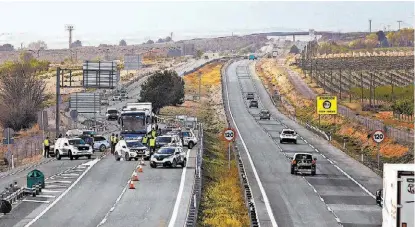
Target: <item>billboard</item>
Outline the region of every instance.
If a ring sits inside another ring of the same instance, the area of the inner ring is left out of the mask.
[[[116,87],[119,81],[120,77],[120,71],[118,70],[118,66],[117,62],[113,61],[100,61],[96,62],[88,61],[83,62],[83,87],[88,88],[103,88],[112,89]]]
[[[125,55],[124,60],[124,70],[137,70],[141,68],[142,64],[142,59],[140,55]]]
[[[70,97],[69,104],[69,108],[72,110],[77,110],[78,113],[95,113],[100,110],[101,93],[83,93],[79,92],[77,93],[72,93]]]

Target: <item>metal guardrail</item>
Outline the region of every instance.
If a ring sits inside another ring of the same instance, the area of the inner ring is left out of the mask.
[[[186,227],[195,227],[197,223],[197,219],[198,211],[200,204],[202,184],[203,184],[202,179],[202,174],[201,170],[203,158],[204,142],[203,126],[202,123],[199,123],[199,148],[197,152],[196,158],[195,177],[193,184],[192,192],[189,206],[187,213],[185,224]]]
[[[41,193],[42,189],[42,188],[41,184],[37,184],[32,188],[18,187],[16,181],[15,184],[11,184],[10,187],[6,187],[4,191],[0,193],[0,200],[4,200],[8,202],[11,205],[15,204],[20,200],[21,200],[27,196],[30,195],[33,197],[35,197]]]
[[[240,152],[237,146],[234,146],[234,153],[235,157],[238,161],[238,170],[240,178],[241,187],[245,193],[244,194],[244,198],[247,208],[250,221],[250,226],[253,227],[258,227],[260,226],[257,213],[256,211],[256,207],[252,197],[252,193],[251,188],[245,169],[242,158],[241,159]],[[225,99],[225,95],[222,95],[224,105],[226,118],[229,125],[231,124],[230,116],[228,111],[226,111],[229,108]],[[223,78],[226,73],[226,68],[236,60],[242,58],[236,58],[238,59],[233,59],[224,64],[221,69],[221,73]],[[225,88],[225,83],[222,79],[222,89],[223,93],[226,89]]]

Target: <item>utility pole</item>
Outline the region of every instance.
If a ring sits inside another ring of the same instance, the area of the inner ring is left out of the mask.
[[[67,25],[65,26],[67,31],[69,31],[69,49],[71,48],[72,40],[72,31],[74,30],[74,26],[72,25]]]
[[[403,21],[401,20],[396,21],[398,22],[398,32],[400,30],[401,24]]]
[[[373,20],[369,19],[369,33],[371,33],[371,25],[372,21]]]

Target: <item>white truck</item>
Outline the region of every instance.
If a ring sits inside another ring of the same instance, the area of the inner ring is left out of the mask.
[[[415,183],[414,173],[415,169],[415,164],[384,164],[383,177],[383,189],[377,190],[377,202],[382,208],[382,214],[383,220],[382,227],[410,227],[415,226],[414,219],[414,213]]]

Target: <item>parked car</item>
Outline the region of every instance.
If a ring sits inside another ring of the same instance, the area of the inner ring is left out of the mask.
[[[254,100],[251,100],[249,104],[249,108],[255,107],[258,108],[258,101]]]
[[[198,139],[194,133],[193,130],[186,130],[181,132],[181,137],[183,145],[183,146],[187,146],[190,150],[191,149],[198,143]]]
[[[82,139],[78,138],[58,138],[54,146],[55,154],[56,159],[59,160],[63,157],[68,157],[71,159],[69,160],[77,159],[80,157],[85,156],[89,159],[91,159],[93,152],[93,151],[92,147],[85,143]]]
[[[269,111],[264,109],[262,110],[261,111],[259,115],[260,116],[260,120],[265,119],[271,120],[270,119],[271,115]]]
[[[151,156],[150,165],[150,167],[155,168],[158,166],[168,167],[167,166],[175,168],[179,165],[180,165],[184,168],[186,165],[187,161],[186,157],[186,153],[183,149],[182,147],[176,146],[167,146],[159,149],[156,153]]]
[[[122,95],[118,94],[113,96],[112,101],[122,101],[121,96]]]
[[[254,93],[250,92],[248,92],[246,97],[248,101],[249,100],[253,100],[255,97],[254,98]]]
[[[291,174],[296,174],[299,172],[310,172],[312,176],[316,174],[316,162],[317,158],[313,157],[313,155],[309,153],[295,153],[293,157],[291,159]]]
[[[65,133],[66,138],[67,137],[70,137],[79,136],[83,134],[83,131],[78,129],[71,129],[69,130]]]
[[[160,136],[156,137],[156,148],[159,148],[171,143],[181,145],[179,146],[183,146],[182,142],[179,136],[177,135],[162,135],[164,136]]]
[[[94,141],[93,142],[93,146],[94,150],[99,150],[99,151],[103,152],[111,146],[110,143],[104,136],[100,135],[96,135],[94,136],[93,137]]]
[[[124,157],[125,161],[130,161],[133,159],[138,160],[140,155],[141,156],[145,156],[149,157],[149,150],[142,143],[137,140],[121,140],[116,144],[115,148],[115,152],[114,154],[116,161],[120,161],[121,157]]]
[[[297,134],[294,130],[290,129],[283,129],[280,134],[280,143],[287,142],[292,142],[296,144],[297,144]]]

